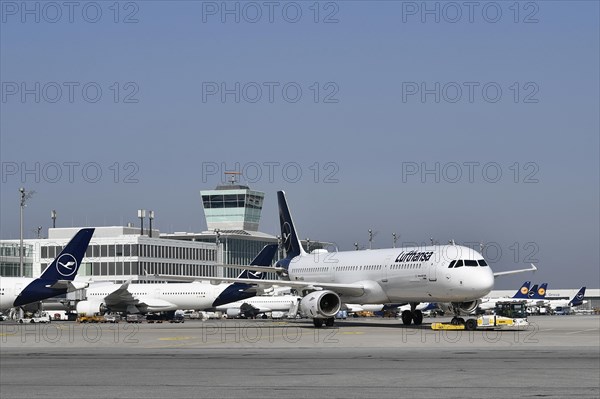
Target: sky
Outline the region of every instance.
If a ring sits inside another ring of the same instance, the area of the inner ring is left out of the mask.
[[[38,225],[45,234],[53,208],[58,213],[57,227],[138,224],[137,209],[155,210],[155,226],[163,232],[205,230],[199,191],[220,185],[226,169],[243,172],[241,182],[266,193],[260,231],[279,234],[275,191],[285,189],[300,237],[334,242],[341,251],[368,246],[368,229],[375,231],[373,248],[391,247],[394,232],[400,244],[454,241],[482,250],[495,271],[523,268],[535,262],[539,272],[498,279],[496,289],[511,289],[527,278],[559,288],[600,287],[600,243],[599,3],[594,1],[480,2],[339,1],[255,2],[147,1],[45,2],[1,1],[0,37],[0,158],[2,165],[0,200],[0,239],[19,237],[19,186],[34,192],[25,209],[25,237],[35,237]]]

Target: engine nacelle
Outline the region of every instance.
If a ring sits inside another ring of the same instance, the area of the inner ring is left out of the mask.
[[[228,318],[235,318],[240,316],[240,309],[238,308],[231,308],[226,310],[226,314]]]
[[[92,316],[96,314],[102,314],[106,313],[107,309],[103,303],[90,301],[79,301],[76,306],[76,310],[77,314],[87,316]]]
[[[335,316],[340,309],[341,305],[340,297],[334,291],[315,291],[303,297],[300,303],[300,310],[303,315],[307,317],[318,318],[330,318]]]
[[[458,310],[460,314],[468,315],[475,311],[481,302],[481,300],[476,300],[472,301],[464,302],[442,303],[438,304],[438,305],[444,312],[453,313]]]

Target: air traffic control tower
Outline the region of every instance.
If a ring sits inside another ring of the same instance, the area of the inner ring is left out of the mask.
[[[206,222],[208,230],[243,231],[258,231],[258,230],[264,198],[264,193],[262,192],[251,190],[248,186],[237,184],[234,172],[225,172],[231,176],[230,184],[222,185],[217,186],[215,190],[205,190],[201,191],[201,195]]]

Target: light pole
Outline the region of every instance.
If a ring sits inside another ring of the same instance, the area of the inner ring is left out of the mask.
[[[143,209],[139,209],[138,212],[138,217],[140,218],[141,224],[140,235],[142,235],[144,234],[144,230],[143,223],[146,213],[147,212]]]
[[[56,210],[52,210],[51,213],[51,218],[53,222],[52,227],[55,228],[56,226],[56,222],[57,214]]]
[[[391,234],[393,235],[393,248],[396,248],[397,238],[397,234],[395,233]]]
[[[307,253],[310,253],[310,239],[308,238],[306,238],[307,246]]]
[[[149,237],[152,237],[152,222],[154,218],[154,211],[150,210],[148,213],[149,221]]]
[[[26,205],[26,201],[32,197],[35,191],[31,191],[27,192],[23,187],[19,188],[20,196],[20,240],[19,255],[20,261],[19,263],[20,267],[19,272],[20,270],[20,277],[24,277],[23,253],[23,218],[24,208]]]

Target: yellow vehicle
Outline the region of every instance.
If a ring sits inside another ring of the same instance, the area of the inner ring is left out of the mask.
[[[501,301],[496,303],[494,314],[490,315],[483,315],[475,319],[469,319],[461,323],[432,323],[431,328],[435,330],[465,330],[472,331],[478,329],[514,329],[523,328],[529,325],[527,320],[526,305],[526,300],[514,302],[512,301]]]
[[[82,315],[77,318],[77,322],[82,323],[105,323],[107,322],[104,316],[100,315],[98,315],[88,316]]]

